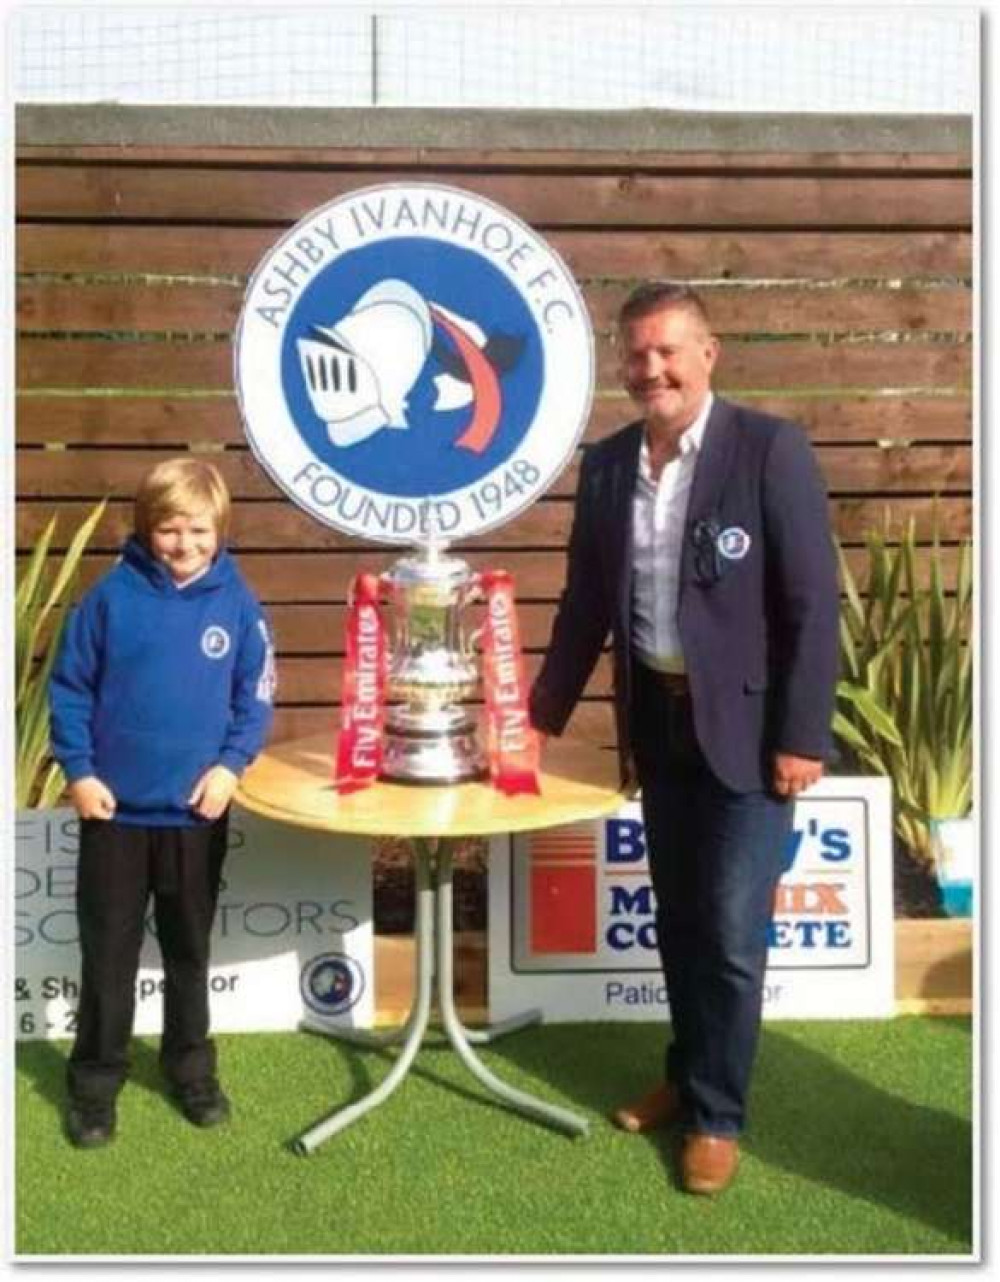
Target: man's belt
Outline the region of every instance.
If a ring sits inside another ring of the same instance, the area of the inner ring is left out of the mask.
[[[690,697],[690,686],[687,675],[683,673],[663,671],[652,668],[636,659],[635,666],[641,673],[643,679],[656,686],[665,693],[674,698],[685,698]]]

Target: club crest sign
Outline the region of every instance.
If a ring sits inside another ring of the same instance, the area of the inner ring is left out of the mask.
[[[236,389],[249,443],[260,464],[293,501],[322,523],[367,540],[392,543],[420,542],[429,518],[449,542],[503,524],[531,504],[566,466],[585,428],[593,394],[594,346],[589,316],[577,285],[562,260],[530,227],[496,204],[459,188],[419,183],[376,186],[349,193],[308,214],[261,261],[249,283],[235,339]]]

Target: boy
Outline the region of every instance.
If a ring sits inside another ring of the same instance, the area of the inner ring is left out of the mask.
[[[88,592],[68,620],[50,682],[52,751],[67,776],[70,798],[81,819],[77,898],[82,965],[77,1035],[68,1066],[67,1134],[78,1147],[97,1147],[115,1135],[115,1099],[125,1079],[146,906],[151,895],[165,976],[160,1065],[183,1114],[195,1125],[210,1126],[227,1120],[230,1106],[217,1081],[215,1048],[209,1037],[208,977],[209,943],[227,842],[228,809],[240,775],[263,747],[272,719],[273,651],[262,611],[224,547],[231,501],[222,476],[208,463],[184,457],[161,463],[142,482],[135,502],[134,531],[115,566]]]

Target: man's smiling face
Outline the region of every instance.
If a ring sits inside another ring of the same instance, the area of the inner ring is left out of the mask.
[[[711,377],[719,352],[719,343],[693,309],[685,306],[671,306],[628,321],[623,330],[622,377],[626,390],[643,412],[646,422],[653,428],[660,427],[676,432],[687,428],[697,416],[711,387]]]

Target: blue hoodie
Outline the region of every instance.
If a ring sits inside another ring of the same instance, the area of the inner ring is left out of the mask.
[[[264,746],[273,715],[274,660],[270,635],[261,609],[226,550],[222,550],[204,575],[182,589],[134,536],[125,543],[119,563],[90,590],[69,617],[49,684],[52,752],[70,781],[97,775],[115,795],[117,822],[154,826],[196,826],[207,822],[193,811],[187,801],[199,776],[219,763],[239,775]]]

